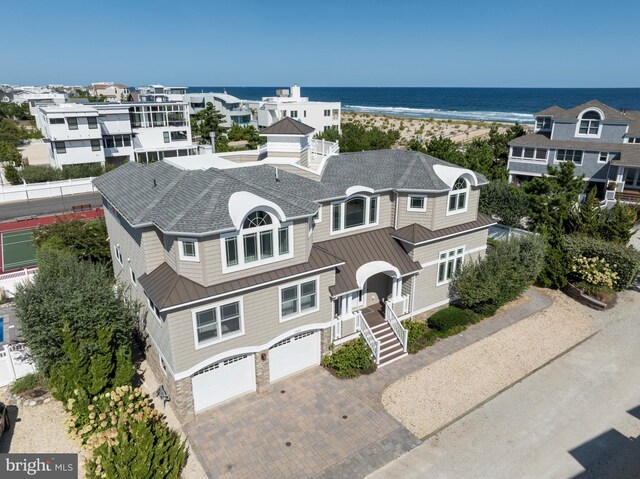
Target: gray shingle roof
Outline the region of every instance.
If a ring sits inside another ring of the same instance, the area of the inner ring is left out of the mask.
[[[535,114],[535,116],[550,116],[555,119],[570,120],[576,120],[582,111],[588,108],[596,108],[601,109],[605,116],[605,120],[611,120],[628,122],[630,119],[628,115],[605,104],[597,100],[592,100],[590,101],[569,109],[564,109],[557,106],[553,106]]]
[[[314,128],[301,122],[294,120],[290,117],[286,117],[281,120],[266,128],[260,131],[260,135],[303,135],[305,136],[315,131]]]
[[[509,143],[510,146],[532,147],[562,149],[572,149],[586,151],[604,151],[612,153],[620,153],[620,159],[613,162],[614,165],[629,166],[640,166],[640,144],[618,143],[595,142],[584,140],[552,140],[546,134],[537,133],[535,134],[529,134],[516,138]]]
[[[375,191],[392,190],[446,191],[449,186],[434,173],[433,165],[456,166],[421,153],[403,150],[381,150],[342,154],[329,158],[319,182],[279,169],[276,181],[276,167],[271,165],[259,165],[221,170],[211,168],[207,170],[184,170],[164,162],[149,164],[128,163],[94,180],[95,185],[113,206],[117,208],[133,226],[152,223],[165,232],[198,234],[235,229],[228,208],[229,199],[234,192],[248,191],[280,206],[288,219],[314,215],[321,200],[345,197],[347,188],[356,185],[368,187]],[[477,174],[480,184],[489,182],[484,176]]]
[[[338,156],[329,159],[322,176],[322,183],[331,186],[343,195],[345,190],[351,186],[358,185],[369,187],[375,190],[395,189],[400,190],[412,190],[443,191],[449,189],[448,185],[434,172],[433,166],[437,164],[449,166],[456,166],[420,152],[392,149],[347,153],[343,153]],[[483,175],[476,173],[481,184],[489,182]]]

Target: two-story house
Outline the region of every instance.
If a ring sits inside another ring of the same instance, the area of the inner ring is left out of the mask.
[[[640,192],[640,111],[619,111],[595,100],[569,109],[565,109],[555,106],[537,113],[534,133],[511,140],[508,165],[510,181],[522,181],[545,174],[549,165],[555,166],[564,161],[571,161],[576,165],[575,172],[579,175],[583,175],[589,183],[598,187],[601,192],[611,182],[615,182],[615,188],[618,198],[626,200],[638,200]]]
[[[262,161],[230,167],[203,169],[201,164],[191,169],[177,161],[148,164],[130,163],[94,180],[102,194],[116,277],[130,285],[131,295],[145,305],[143,324],[149,347],[147,358],[166,388],[182,419],[237,396],[269,388],[272,382],[318,364],[330,346],[363,335],[380,367],[406,355],[407,335],[399,320],[449,304],[449,282],[461,264],[484,256],[488,227],[495,222],[478,213],[479,187],[488,181],[481,175],[418,152],[397,150],[384,150],[331,155],[316,174],[308,167],[280,166]],[[292,134],[284,127],[271,129],[270,139],[281,128],[286,137]]]

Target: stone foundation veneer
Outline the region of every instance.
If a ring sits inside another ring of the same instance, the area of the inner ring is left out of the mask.
[[[270,383],[269,354],[269,349],[255,353],[254,358],[255,362],[256,388],[258,394],[270,391],[272,387]]]
[[[192,392],[191,376],[177,381],[176,382],[170,373],[165,373],[160,364],[158,352],[153,345],[147,343],[146,356],[147,362],[155,375],[159,383],[163,385],[170,399],[170,402],[176,415],[181,423],[185,423],[191,421],[195,416]]]
[[[321,357],[323,357],[330,352],[330,346],[332,342],[331,328],[321,330]]]

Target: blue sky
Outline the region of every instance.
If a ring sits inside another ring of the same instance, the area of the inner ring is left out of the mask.
[[[0,35],[0,83],[37,84],[86,84],[96,81],[114,81],[133,86],[154,83],[197,86],[279,86],[296,82],[304,86],[434,86],[557,87],[639,87],[640,1],[554,1],[360,0],[320,1],[256,0],[218,1],[114,0],[107,2],[65,0],[31,1],[3,2]]]

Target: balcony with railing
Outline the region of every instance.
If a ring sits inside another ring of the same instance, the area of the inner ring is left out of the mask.
[[[332,142],[324,140],[311,139],[309,143],[309,166],[312,168],[317,168],[321,166],[327,158],[339,154],[339,142]]]

